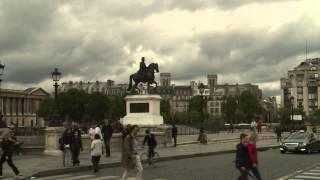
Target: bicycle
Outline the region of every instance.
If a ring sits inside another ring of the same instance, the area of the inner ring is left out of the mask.
[[[158,152],[154,151],[154,156],[155,157],[151,158],[151,161],[148,157],[148,148],[146,148],[147,150],[141,154],[141,161],[144,168],[149,167],[155,167],[156,162],[158,161],[160,156]]]

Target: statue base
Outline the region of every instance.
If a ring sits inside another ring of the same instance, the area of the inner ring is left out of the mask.
[[[121,118],[121,123],[125,125],[129,124],[144,125],[161,125],[164,123],[163,118],[160,114],[160,103],[161,99],[160,95],[130,95],[125,97],[127,114],[122,120]]]
[[[47,155],[57,156],[61,156],[62,152],[59,148],[59,138],[61,137],[64,130],[64,128],[62,127],[48,127],[44,130],[46,131],[45,138],[45,149],[44,154]]]

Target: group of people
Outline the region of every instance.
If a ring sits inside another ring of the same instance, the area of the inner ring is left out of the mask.
[[[261,180],[261,177],[258,168],[258,159],[256,145],[257,139],[258,137],[256,133],[254,133],[249,136],[245,133],[241,133],[240,136],[240,142],[236,147],[236,157],[235,164],[240,173],[240,175],[237,180],[248,180],[249,175],[253,177],[255,178],[253,179]]]
[[[262,133],[262,122],[261,121],[255,122],[257,121],[253,120],[250,125],[251,130],[255,133],[258,132],[258,133]]]

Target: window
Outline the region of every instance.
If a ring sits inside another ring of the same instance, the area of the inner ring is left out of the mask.
[[[297,97],[298,100],[303,100],[303,95],[302,94],[298,94]]]
[[[303,81],[297,81],[297,86],[303,86]]]
[[[297,90],[298,95],[299,94],[303,94],[303,88],[302,87],[298,87]]]
[[[312,100],[317,99],[317,94],[309,94],[309,99]]]

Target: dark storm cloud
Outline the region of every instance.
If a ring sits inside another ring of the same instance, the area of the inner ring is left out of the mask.
[[[268,32],[264,30],[258,31],[235,31],[224,33],[219,33],[213,32],[200,35],[194,38],[197,42],[200,49],[198,56],[187,60],[183,59],[177,59],[177,63],[168,70],[173,72],[175,67],[180,70],[175,75],[176,80],[186,80],[204,76],[204,73],[216,73],[222,75],[236,74],[235,79],[239,79],[243,82],[251,82],[255,83],[262,82],[268,82],[278,80],[288,70],[299,64],[304,59],[297,59],[297,56],[304,55],[306,39],[311,39],[309,42],[309,53],[319,53],[320,46],[320,42],[314,40],[320,38],[320,32],[311,20],[301,19],[297,22],[285,25],[275,32]],[[179,66],[180,61],[184,63]],[[309,30],[305,30],[307,26]]]

